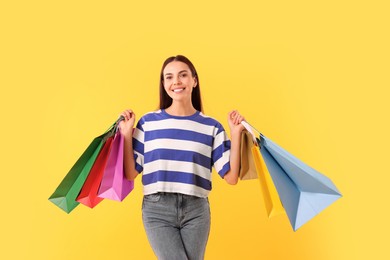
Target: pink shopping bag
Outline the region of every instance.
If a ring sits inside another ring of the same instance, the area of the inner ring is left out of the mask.
[[[114,138],[109,156],[106,165],[100,187],[98,193],[98,197],[103,198],[109,199],[117,201],[121,201],[133,190],[134,186],[134,181],[127,180],[124,174],[123,163],[123,156],[124,138],[118,130]]]

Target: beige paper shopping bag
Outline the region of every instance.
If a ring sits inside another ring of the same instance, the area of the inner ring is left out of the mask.
[[[239,176],[241,180],[245,180],[256,179],[258,178],[258,173],[257,175],[256,167],[252,153],[252,147],[256,145],[253,141],[252,135],[247,130],[243,130],[241,136],[241,149],[240,147],[241,158],[240,171]]]

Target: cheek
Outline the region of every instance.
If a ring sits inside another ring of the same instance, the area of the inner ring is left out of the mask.
[[[170,91],[169,90],[169,85],[165,85],[164,83],[164,88],[165,92],[169,95],[171,95]]]
[[[169,88],[172,84],[172,80],[170,79],[171,80],[167,80],[163,81],[163,85],[165,89]]]

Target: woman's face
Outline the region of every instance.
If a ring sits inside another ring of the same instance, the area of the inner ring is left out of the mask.
[[[193,89],[197,83],[196,78],[192,76],[191,72],[187,64],[179,61],[174,61],[167,64],[163,71],[164,86],[165,90],[170,97],[175,101],[186,101],[191,100],[191,94]]]

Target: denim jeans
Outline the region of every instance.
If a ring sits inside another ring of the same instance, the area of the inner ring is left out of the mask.
[[[144,196],[142,204],[142,216],[145,230],[150,244],[155,254],[159,260],[191,260],[204,259],[204,255],[210,229],[210,209],[208,199],[176,193],[157,193]]]

